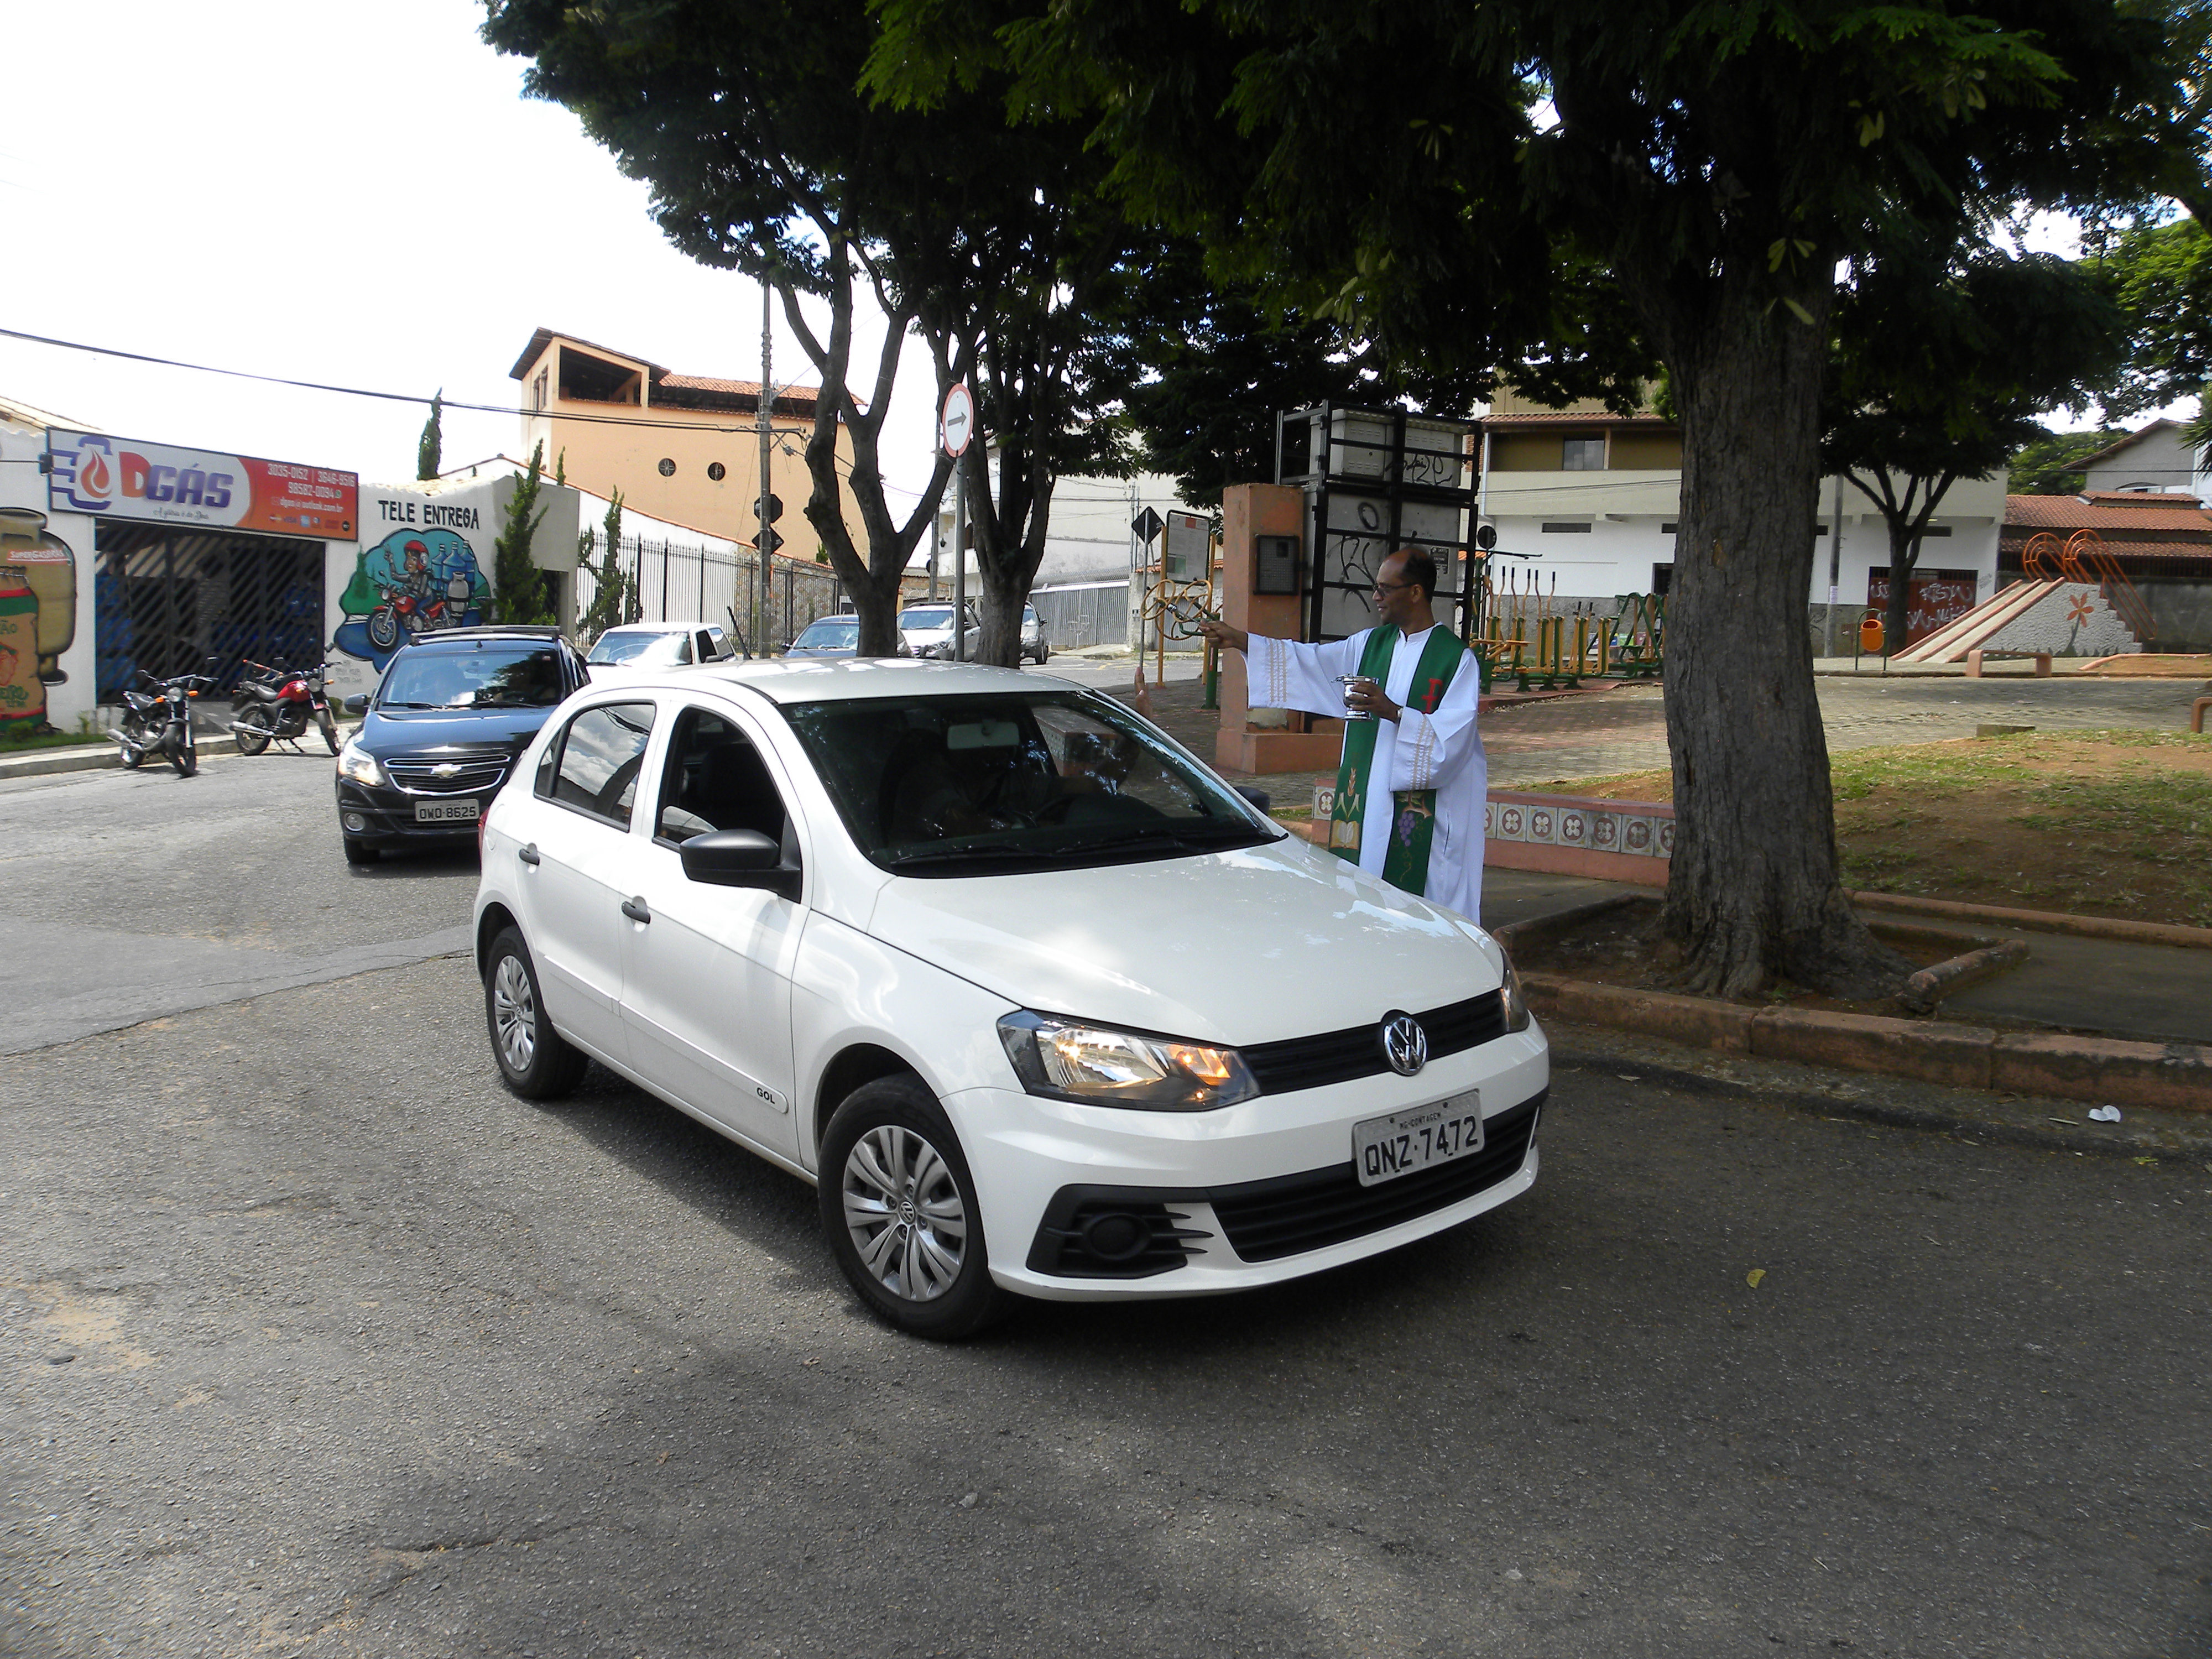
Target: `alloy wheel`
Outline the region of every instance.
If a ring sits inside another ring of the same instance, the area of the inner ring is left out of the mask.
[[[963,1200],[951,1167],[928,1140],[912,1128],[887,1123],[871,1129],[854,1144],[845,1161],[842,1180],[844,1219],[860,1262],[876,1281],[892,1294],[908,1301],[932,1301],[951,1289],[961,1270],[969,1231]]]

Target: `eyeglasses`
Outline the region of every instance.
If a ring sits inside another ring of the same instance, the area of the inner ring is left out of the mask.
[[[1373,582],[1372,586],[1373,591],[1379,593],[1386,593],[1397,591],[1404,591],[1419,585],[1411,582],[1389,583],[1377,580]]]

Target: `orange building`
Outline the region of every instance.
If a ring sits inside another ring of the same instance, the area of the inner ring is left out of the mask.
[[[652,517],[751,544],[759,494],[758,383],[676,373],[647,360],[541,327],[536,330],[509,373],[523,386],[522,453],[542,441],[549,474],[562,457],[568,481],[602,496],[619,488],[625,503]],[[820,554],[819,538],[802,511],[812,489],[803,455],[816,416],[818,387],[794,385],[782,388],[770,403],[772,441],[769,488],[785,505],[776,526],[784,555],[807,561]],[[840,426],[837,447],[842,471],[850,471],[849,437]],[[848,502],[845,516],[859,541],[863,533]]]

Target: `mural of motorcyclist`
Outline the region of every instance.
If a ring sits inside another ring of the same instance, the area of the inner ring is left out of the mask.
[[[469,543],[456,532],[441,529],[400,530],[362,550],[339,605],[349,619],[336,630],[333,648],[373,661],[379,672],[406,639],[444,629],[478,623],[489,591]]]

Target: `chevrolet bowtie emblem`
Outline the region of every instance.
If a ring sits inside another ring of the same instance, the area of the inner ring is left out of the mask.
[[[457,763],[440,763],[431,769],[433,776],[441,779],[450,779],[459,775],[463,769]]]

